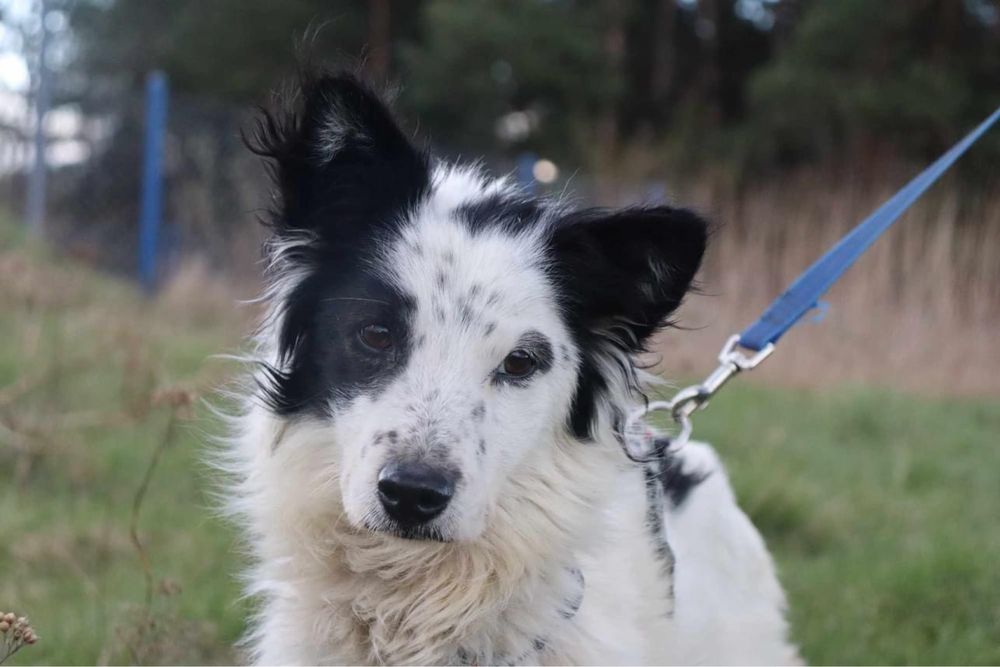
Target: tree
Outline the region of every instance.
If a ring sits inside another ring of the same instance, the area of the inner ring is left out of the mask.
[[[606,62],[602,45],[602,7],[594,3],[560,0],[545,2],[537,0],[431,0],[423,11],[418,38],[401,45],[400,79],[404,84],[401,101],[429,133],[447,147],[489,151],[497,146],[496,124],[506,113],[522,111],[538,122],[538,129],[519,143],[519,148],[530,148],[556,156],[579,155],[579,145],[592,129],[597,114],[616,99],[618,79]]]
[[[844,157],[867,158],[886,153],[927,158],[935,155],[1000,104],[1000,44],[996,3],[977,3],[994,8],[991,14],[975,3],[950,0],[883,0],[842,0],[808,3],[785,48],[753,78],[748,133],[752,138],[756,161],[768,164],[784,164]]]

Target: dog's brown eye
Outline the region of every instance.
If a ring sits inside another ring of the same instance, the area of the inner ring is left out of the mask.
[[[535,370],[536,364],[535,360],[525,351],[520,349],[516,349],[509,354],[504,360],[502,368],[504,373],[509,376],[516,378],[522,378],[528,376]]]
[[[389,349],[392,345],[392,336],[390,331],[387,327],[376,324],[371,324],[362,328],[360,332],[360,337],[363,343],[370,348],[377,351],[384,351]]]

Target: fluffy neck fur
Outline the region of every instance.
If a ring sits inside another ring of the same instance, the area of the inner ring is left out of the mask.
[[[248,592],[263,600],[247,644],[258,662],[363,663],[457,663],[540,662],[542,650],[549,651],[546,661],[565,662],[542,643],[563,623],[570,623],[566,609],[579,594],[579,582],[571,571],[577,557],[601,542],[600,507],[612,489],[616,469],[624,460],[608,429],[596,442],[581,443],[560,432],[525,461],[498,502],[486,533],[472,543],[443,543],[405,540],[355,529],[347,521],[340,506],[335,450],[317,424],[286,424],[255,405],[247,413],[226,466],[238,479],[230,508],[250,530],[256,563]],[[306,467],[325,456],[329,465]],[[553,489],[559,489],[559,502],[552,502]],[[303,447],[313,449],[310,456],[301,456]]]

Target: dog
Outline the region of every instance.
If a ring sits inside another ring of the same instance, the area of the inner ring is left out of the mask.
[[[383,99],[353,74],[323,73],[305,77],[288,108],[263,112],[248,140],[252,150],[267,159],[277,186],[267,256],[266,316],[251,343],[252,370],[219,465],[228,475],[225,504],[245,534],[252,558],[245,590],[260,603],[245,641],[249,659],[259,664],[590,664],[797,663],[799,655],[787,638],[784,595],[762,538],[735,502],[725,470],[710,446],[693,442],[652,464],[636,464],[623,452],[624,420],[651,379],[636,362],[652,335],[666,325],[692,283],[706,246],[706,222],[689,210],[667,206],[577,210],[560,200],[530,196],[502,178],[490,178],[480,166],[462,166],[434,158],[403,132]]]

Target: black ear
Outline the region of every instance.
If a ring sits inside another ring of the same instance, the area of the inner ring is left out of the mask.
[[[426,190],[430,179],[427,155],[414,147],[397,124],[385,103],[364,83],[350,74],[304,75],[298,89],[283,109],[276,111],[263,110],[247,142],[252,151],[269,159],[279,198],[272,215],[275,232],[279,235],[300,231],[312,232],[323,241],[334,241],[362,228],[382,221],[418,199]]]
[[[595,334],[628,352],[638,352],[657,329],[665,325],[670,314],[679,306],[701,263],[707,239],[707,223],[689,210],[667,207],[625,209],[617,211],[587,210],[569,215],[560,222],[553,233],[552,245],[555,258],[555,267],[566,303],[566,316],[579,335]]]
[[[669,315],[679,306],[699,267],[706,246],[707,224],[695,214],[683,209],[658,207],[626,209],[618,211],[588,210],[571,214],[558,222],[552,234],[553,269],[561,294],[564,316],[581,350],[581,358],[577,385],[569,417],[569,428],[579,439],[593,438],[601,413],[601,399],[615,385],[640,390],[631,354],[642,351],[651,334],[667,323]],[[624,415],[613,405],[607,417],[614,432],[621,438]]]

